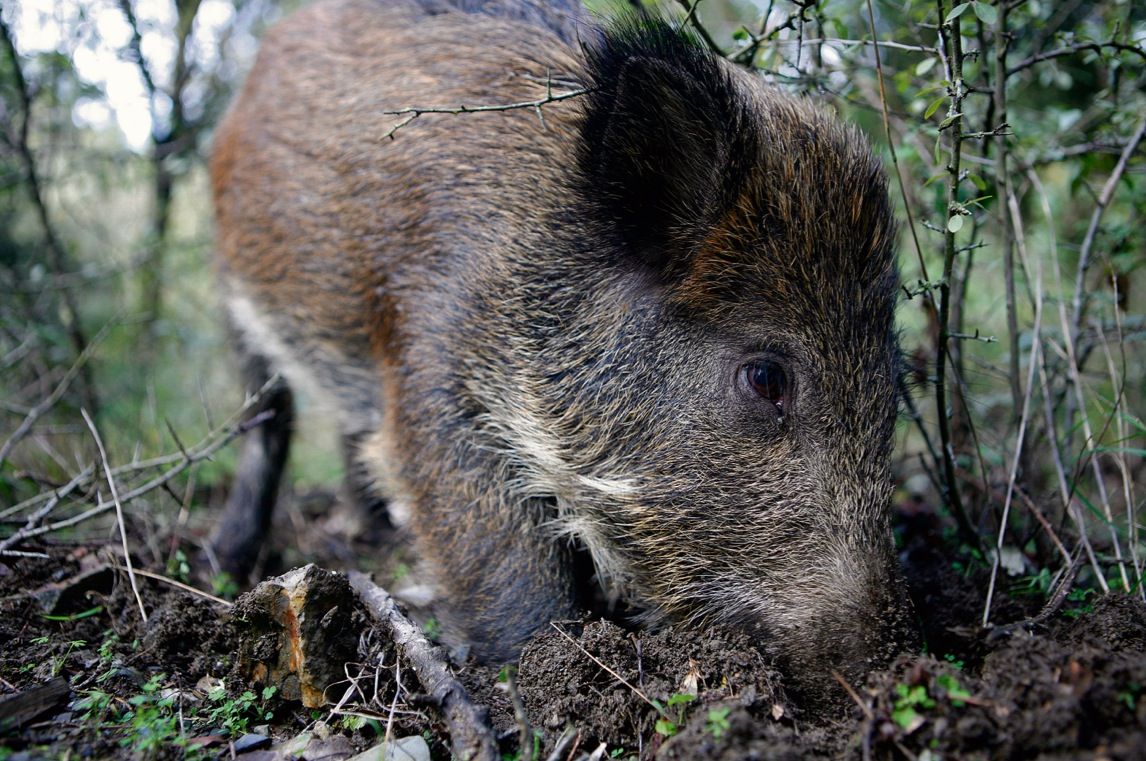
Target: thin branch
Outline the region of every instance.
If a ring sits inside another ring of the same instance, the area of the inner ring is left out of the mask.
[[[1025,435],[1030,416],[1031,401],[1035,384],[1035,376],[1038,366],[1038,356],[1041,345],[1039,338],[1042,318],[1041,297],[1037,300],[1032,337],[1032,346],[1025,394],[1022,398],[1022,405],[1015,445],[1015,449],[1011,464],[1002,516],[1000,520],[987,595],[985,601],[981,626],[986,627],[989,622],[989,615],[1001,559],[1003,544],[1013,495],[1015,492],[1019,469],[1022,458]],[[1038,285],[1041,292],[1041,279]]]
[[[136,569],[132,571],[126,567],[112,564],[112,568],[132,572],[137,576],[148,578],[187,592],[224,607],[232,607],[234,603],[212,594],[166,576],[156,573],[141,569]]]
[[[385,115],[406,116],[382,135],[382,139],[393,139],[396,132],[424,114],[455,114],[510,111],[524,109],[533,109],[539,114],[543,106],[581,96],[590,92],[590,88],[581,88],[554,94],[551,89],[551,85],[547,82],[547,93],[544,97],[534,100],[496,105],[474,106],[463,105],[448,107],[411,107],[381,112]]]
[[[944,226],[945,251],[938,309],[938,337],[936,351],[936,404],[944,469],[945,500],[953,513],[964,541],[978,546],[978,537],[966,513],[959,495],[955,474],[955,456],[948,408],[947,385],[947,345],[949,340],[952,274],[956,252],[955,233],[949,221]],[[942,20],[938,28],[940,40],[939,50],[945,70],[950,100],[948,111],[949,130],[948,181],[946,204],[948,216],[955,214],[959,204],[958,191],[961,180],[960,164],[962,145],[962,106],[966,93],[962,72],[963,56],[960,31]],[[944,0],[937,0],[938,14],[941,20],[947,16]]]
[[[1072,340],[1077,341],[1085,307],[1084,296],[1086,274],[1090,264],[1091,254],[1101,220],[1127,167],[1132,156],[1146,133],[1146,116],[1140,122],[1135,132],[1125,147],[1119,160],[1104,186],[1098,198],[1080,249],[1074,293],[1072,301],[1073,317],[1071,327]]]
[[[1014,231],[1006,202],[998,202],[997,207],[1002,239],[1002,252],[1006,306],[1006,321],[1008,334],[1009,366],[1008,378],[1011,394],[1012,415],[1019,410],[1023,400],[1020,385],[1020,353],[1014,271]],[[995,120],[1005,126],[1007,118],[1007,65],[1008,39],[1007,30],[1008,10],[1005,6],[998,9],[993,30],[995,48],[993,106]],[[1010,176],[1007,165],[1009,153],[1006,130],[999,128],[992,131],[997,151],[994,170],[997,199],[1005,199],[1009,197]]]
[[[1044,419],[1059,493],[1064,513],[1075,523],[1080,543],[1100,585],[1106,592],[1107,588],[1105,579],[1081,517],[1073,506],[1072,488],[1068,485],[1064,460],[1055,423],[1054,404],[1050,386],[1050,374],[1047,364],[1048,353],[1044,350],[1040,353],[1043,359],[1039,367],[1039,374],[1044,407]],[[1039,197],[1040,205],[1046,221],[1046,229],[1050,238],[1049,244],[1050,260],[1055,263],[1053,270],[1056,282],[1056,292],[1062,292],[1062,278],[1058,263],[1057,239],[1054,230],[1054,218],[1049,199],[1036,172],[1031,168],[1028,175]],[[1012,196],[1008,200],[1013,220],[1021,215],[1017,199]],[[1059,318],[1065,333],[1067,324],[1065,308],[1060,299],[1058,305]],[[1020,256],[1024,250],[1020,247]]]
[[[23,439],[39,419],[56,405],[63,396],[74,379],[79,375],[95,349],[106,335],[114,321],[108,322],[82,350],[63,377],[50,394],[32,408],[7,440],[0,447],[0,465],[5,462],[15,446]]]
[[[682,27],[690,22],[701,38],[712,52],[722,57],[726,57],[725,53],[702,24],[695,14],[701,0],[695,0],[691,4],[686,0],[677,0],[678,4],[688,12],[682,24]]]
[[[499,757],[496,739],[486,720],[485,712],[471,701],[464,687],[451,672],[440,648],[430,642],[420,628],[399,610],[396,603],[387,591],[376,585],[364,574],[353,572],[349,574],[350,584],[375,619],[392,629],[394,642],[410,662],[423,687],[440,708],[450,733],[451,747],[454,757],[474,761],[496,761]]]
[[[143,484],[122,494],[119,500],[124,504],[163,486],[196,463],[208,459],[233,440],[263,423],[274,414],[270,411],[262,412],[243,422],[242,418],[277,381],[280,377],[276,374],[245,402],[243,406],[223,426],[209,433],[198,446],[184,455],[175,456],[174,465]],[[0,555],[8,554],[11,548],[19,543],[38,536],[74,526],[103,514],[116,507],[114,501],[100,500],[92,507],[74,516],[46,525],[22,529],[0,542]]]
[[[902,172],[897,157],[891,129],[881,59],[877,49],[875,56],[876,68],[882,110],[883,122],[889,151],[895,171],[903,203],[908,219],[908,224],[923,279],[930,281],[917,232],[911,205],[908,198]],[[874,11],[871,0],[866,0],[870,30],[874,41],[878,41],[875,23]],[[929,307],[934,317],[935,305],[929,294],[925,302]]]
[[[653,701],[641,690],[623,678],[618,673],[588,651],[571,636],[551,621],[551,627],[567,640],[598,666],[604,670],[626,687],[630,689],[634,694],[655,710],[659,714],[663,714],[663,708]]]
[[[139,591],[136,577],[134,571],[127,537],[126,524],[117,486],[110,467],[105,447],[95,425],[86,409],[81,409],[81,414],[91,433],[97,447],[115,508],[117,520],[126,569],[134,596],[144,623],[149,620]]]
[[[1119,52],[1129,52],[1137,55],[1146,61],[1146,49],[1140,46],[1118,43],[1111,39],[1105,42],[1086,42],[1074,43],[1065,47],[1037,54],[1029,57],[1007,70],[1006,74],[1009,77],[1041,62],[1090,50],[1100,52],[1106,49],[1112,49]]]

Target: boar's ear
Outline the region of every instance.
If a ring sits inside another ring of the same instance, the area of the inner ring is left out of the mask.
[[[585,196],[595,208],[595,215],[618,232],[627,249],[668,277],[687,267],[690,252],[702,241],[738,192],[748,130],[743,130],[747,107],[729,75],[709,53],[668,30],[673,39],[666,40],[661,29],[661,38],[651,40],[647,31],[625,50],[624,40],[606,39],[604,53],[591,58],[596,89],[590,95],[583,127],[580,166]]]

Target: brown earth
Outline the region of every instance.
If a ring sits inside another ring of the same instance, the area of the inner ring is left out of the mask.
[[[560,759],[577,759],[604,747],[598,758],[675,759],[1146,759],[1146,605],[1134,597],[1074,594],[1055,614],[1030,624],[1046,600],[1020,581],[1003,585],[992,608],[993,628],[979,628],[988,568],[945,544],[936,520],[901,520],[904,566],[926,640],[927,655],[905,654],[890,668],[870,675],[866,683],[848,685],[852,696],[836,708],[810,711],[792,697],[781,674],[747,640],[724,632],[641,631],[605,621],[562,621],[530,642],[512,679],[504,669],[465,665],[457,670],[473,699],[486,706],[506,758],[518,758],[522,716],[537,737],[535,749],[546,759],[564,736]],[[232,751],[253,761],[298,757],[338,759],[377,744],[384,735],[426,737],[434,758],[449,758],[447,728],[383,630],[363,623],[358,656],[327,697],[359,716],[304,710],[298,704],[248,686],[236,669],[238,642],[231,609],[156,580],[140,578],[146,624],[112,549],[48,545],[48,558],[0,558],[0,702],[0,718],[0,761],[39,758],[230,758]],[[320,531],[331,504],[320,496],[295,503],[293,526],[311,526],[305,539],[280,525],[269,571],[294,563],[299,544],[331,568],[361,567],[383,554],[388,559],[376,576],[385,587],[407,582],[400,537],[390,532],[364,543],[340,542],[334,531]],[[515,693],[524,712],[514,712]]]

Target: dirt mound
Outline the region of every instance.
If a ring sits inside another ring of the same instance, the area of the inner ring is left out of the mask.
[[[1077,594],[1052,615],[1032,619],[1046,599],[1025,594],[1020,585],[1001,585],[992,618],[1001,625],[980,629],[985,572],[982,564],[951,562],[940,548],[917,543],[905,551],[906,566],[929,655],[904,654],[890,667],[852,685],[845,708],[803,706],[783,674],[743,636],[725,632],[631,631],[604,620],[564,622],[536,636],[526,647],[516,672],[468,663],[457,670],[472,700],[487,709],[501,750],[510,757],[519,752],[523,718],[537,739],[534,758],[582,759],[603,747],[599,758],[648,759],[1136,759],[1146,747],[1146,604],[1134,596]],[[386,635],[355,617],[360,650],[335,693],[350,695],[342,711],[304,711],[298,704],[246,684],[234,668],[238,647],[233,610],[155,579],[139,579],[148,621],[144,624],[126,577],[111,557],[79,548],[54,549],[49,559],[21,558],[0,563],[0,701],[44,692],[46,704],[0,727],[0,759],[60,756],[69,749],[100,757],[135,758],[217,757],[261,743],[263,758],[345,758],[390,736],[425,738],[434,758],[449,758],[449,734],[436,706]],[[0,702],[0,717],[18,714],[13,703]]]

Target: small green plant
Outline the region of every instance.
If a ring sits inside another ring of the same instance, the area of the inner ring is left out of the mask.
[[[189,582],[191,570],[190,564],[186,555],[182,549],[177,549],[173,555],[168,559],[166,571],[168,575],[175,579],[185,583]]]
[[[1088,599],[1095,593],[1093,589],[1076,588],[1070,591],[1067,596],[1067,602],[1076,603],[1077,607],[1064,608],[1062,612],[1065,616],[1076,619],[1093,611],[1093,602]]]
[[[896,685],[896,698],[893,705],[892,716],[893,721],[905,731],[910,733],[924,721],[918,710],[929,710],[935,707],[936,703],[929,695],[925,685],[910,686],[901,683]]]
[[[222,572],[212,577],[211,582],[212,589],[215,595],[229,600],[235,598],[239,591],[239,587],[236,581],[227,572]]]
[[[435,640],[438,638],[441,632],[440,624],[436,618],[430,616],[424,623],[422,628],[428,639]]]
[[[934,691],[930,693],[925,683],[911,686],[902,683],[895,685],[895,697],[892,708],[892,720],[908,734],[916,730],[924,721],[923,713],[937,707],[937,698],[946,699],[954,708],[961,708],[972,698],[971,693],[961,685],[957,677],[947,673],[939,673],[934,680]]]
[[[960,685],[956,677],[949,674],[939,674],[936,679],[936,683],[941,689],[945,691],[947,698],[954,707],[964,707],[966,700],[971,698],[970,692]]]
[[[82,712],[80,716],[81,723],[92,725],[102,723],[108,718],[111,706],[112,698],[110,694],[100,690],[89,690],[84,693],[84,697],[75,702],[75,709]]]
[[[707,714],[705,725],[705,731],[718,741],[730,728],[730,724],[729,717],[732,709],[726,707],[710,709]]]
[[[208,714],[207,719],[213,725],[223,728],[232,738],[246,733],[252,719],[267,721],[273,719],[273,713],[267,706],[267,702],[277,693],[277,688],[273,686],[263,687],[259,696],[248,689],[235,698],[229,698],[224,687],[220,687],[208,693],[208,700],[217,704]]]
[[[73,640],[68,643],[67,647],[62,655],[56,656],[51,659],[51,664],[50,673],[53,678],[59,676],[65,664],[67,659],[75,649],[84,647],[87,644],[85,640]],[[46,645],[50,643],[50,637],[44,636],[32,640],[32,644],[41,645]]]
[[[948,653],[944,655],[944,660],[954,668],[961,671],[964,669],[965,663],[963,660],[959,659],[953,654]]]
[[[153,756],[170,747],[186,748],[188,738],[182,733],[174,696],[165,692],[163,686],[166,674],[154,674],[141,688],[141,693],[127,699],[131,707],[123,716],[122,720],[127,732],[120,742],[121,746],[129,748],[136,754],[146,757]]]
[[[1012,587],[1014,594],[1022,596],[1026,596],[1045,597],[1050,588],[1052,577],[1049,568],[1043,568],[1039,573],[1023,577]]]
[[[656,732],[666,737],[671,737],[677,733],[680,724],[683,723],[687,705],[696,700],[696,695],[689,693],[676,693],[668,699],[667,708],[675,708],[675,711],[669,711],[657,701],[651,701],[660,715],[654,726]]]
[[[366,724],[367,720],[365,717],[357,715],[342,715],[336,725],[344,730],[351,732],[361,730]]]
[[[1125,705],[1132,711],[1137,711],[1137,701],[1143,691],[1142,686],[1136,682],[1130,682],[1125,689],[1117,693],[1116,700]]]

